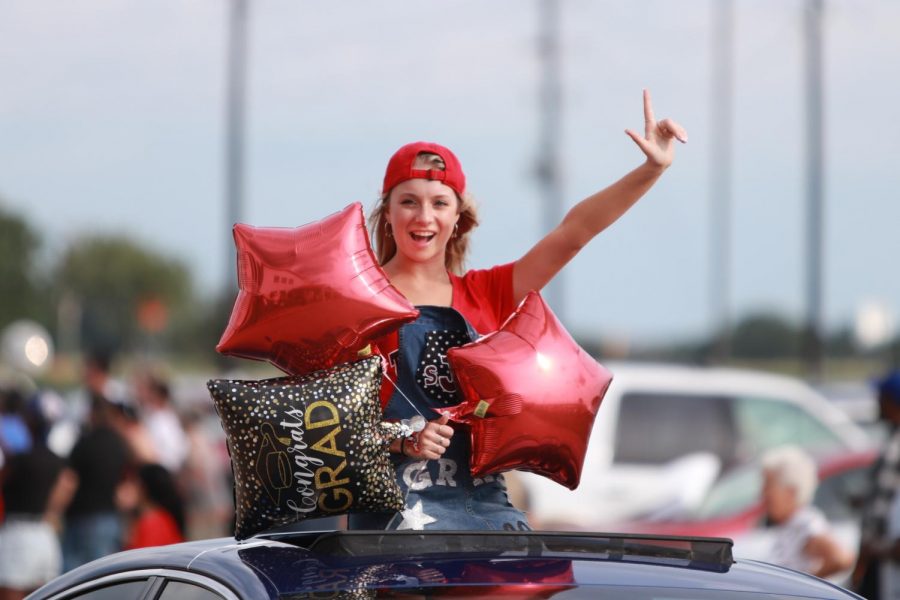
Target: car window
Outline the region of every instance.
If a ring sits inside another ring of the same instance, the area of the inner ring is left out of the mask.
[[[92,589],[78,595],[66,597],[69,599],[74,600],[135,600],[142,597],[147,587],[147,579],[141,580],[133,580],[114,584]]]
[[[775,399],[758,397],[741,397],[736,399],[735,412],[739,431],[742,438],[749,446],[744,449],[745,457],[749,459],[775,447],[787,444],[796,444],[813,451],[832,451],[843,449],[844,445],[840,438],[817,418],[795,404]]]
[[[222,600],[222,596],[204,587],[186,582],[170,580],[166,584],[158,600]]]
[[[847,470],[822,480],[819,485],[815,494],[814,503],[824,514],[829,521],[852,520],[860,518],[861,502],[865,497],[871,485],[871,475],[873,466],[867,466]]]
[[[634,392],[623,395],[621,399],[617,426],[614,458],[615,462],[658,464],[664,463],[689,453],[706,451],[717,455],[725,465],[734,462],[736,450],[735,428],[730,405],[724,398],[715,396],[639,393]]]

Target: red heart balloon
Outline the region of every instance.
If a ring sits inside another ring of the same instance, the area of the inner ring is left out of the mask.
[[[266,228],[235,224],[233,231],[236,246],[239,290],[228,325],[215,349],[223,354],[268,361],[289,374],[300,375],[357,359],[357,353],[372,341],[415,319],[419,313],[400,292],[390,284],[372,251],[360,203],[354,203],[343,210],[319,221],[294,228]]]
[[[515,469],[533,472],[547,477],[571,489],[578,486],[593,422],[613,375],[578,346],[537,292],[530,292],[500,329],[472,343],[447,351],[448,359],[464,399],[461,404],[442,411],[455,420],[470,425],[472,439],[471,470],[474,477]]]

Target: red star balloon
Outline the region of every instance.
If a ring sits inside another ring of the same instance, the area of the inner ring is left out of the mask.
[[[419,313],[400,292],[390,284],[374,255],[365,226],[361,203],[354,203],[343,210],[317,222],[294,228],[263,228],[240,224],[234,226],[233,233],[236,246],[239,290],[228,325],[216,349],[223,354],[268,361],[289,374],[300,375],[357,359],[357,353],[372,341],[415,319]]]
[[[470,425],[472,439],[471,470],[474,477],[515,469],[533,472],[547,477],[571,489],[578,487],[585,455],[595,416],[612,378],[611,374],[575,343],[538,293],[531,291],[500,329],[472,343],[448,350],[448,359],[464,399],[461,404],[443,411],[455,420]]]

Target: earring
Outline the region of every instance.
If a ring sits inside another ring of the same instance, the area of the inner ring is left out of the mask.
[[[391,224],[389,222],[385,222],[385,233],[386,237],[390,238],[393,237],[392,234]]]
[[[459,229],[458,224],[457,222],[454,226],[453,237],[458,237],[459,235]]]

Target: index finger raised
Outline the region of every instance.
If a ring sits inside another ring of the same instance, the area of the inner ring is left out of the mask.
[[[643,89],[643,105],[645,122],[655,122],[655,118],[652,106],[652,101],[649,89]]]

